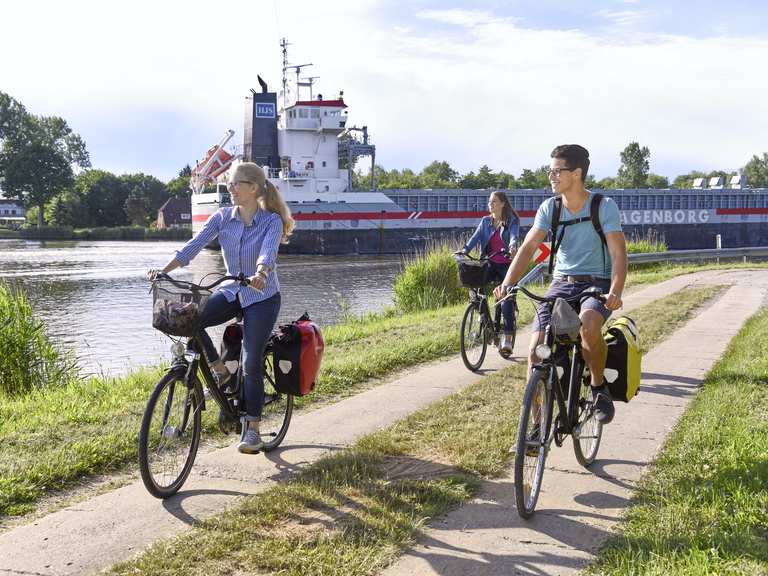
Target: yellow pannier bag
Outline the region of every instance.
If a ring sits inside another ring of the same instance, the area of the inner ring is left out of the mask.
[[[608,350],[604,379],[614,399],[629,402],[639,391],[641,375],[641,356],[639,334],[635,322],[627,316],[621,316],[616,318],[607,330],[604,336]]]

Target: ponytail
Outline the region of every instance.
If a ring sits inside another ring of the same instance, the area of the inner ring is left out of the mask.
[[[282,243],[287,245],[289,236],[290,236],[295,226],[295,222],[291,214],[290,208],[282,197],[277,188],[269,180],[265,178],[264,193],[258,198],[258,202],[261,209],[278,214],[282,220],[283,228]]]

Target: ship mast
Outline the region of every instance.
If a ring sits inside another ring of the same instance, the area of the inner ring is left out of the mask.
[[[303,83],[300,78],[302,68],[308,67],[314,64],[308,63],[297,65],[289,65],[287,48],[290,43],[283,37],[280,42],[283,57],[282,66],[283,107],[286,110],[288,103],[287,99],[288,85],[288,78],[287,74],[288,70],[295,70],[296,76],[296,92],[294,102],[300,100],[300,87],[303,86],[309,87],[310,91],[310,101],[312,98],[312,86],[314,82],[318,77],[313,77],[305,78]]]

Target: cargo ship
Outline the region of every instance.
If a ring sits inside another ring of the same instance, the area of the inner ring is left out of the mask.
[[[370,191],[353,190],[351,174],[359,158],[368,157],[375,166],[375,146],[371,143],[367,127],[348,126],[348,109],[343,93],[327,100],[312,91],[314,78],[300,78],[301,69],[309,65],[292,66],[287,61],[287,42],[283,41],[283,90],[273,93],[259,76],[260,92],[253,90],[245,99],[245,122],[242,147],[226,148],[234,134],[231,129],[192,171],[192,208],[193,232],[197,232],[213,212],[231,202],[226,187],[226,171],[237,161],[250,161],[261,165],[290,206],[297,225],[290,242],[280,251],[299,254],[372,254],[405,253],[420,249],[432,241],[460,241],[471,233],[482,216],[486,215],[489,190],[451,189],[396,189],[376,190],[374,180]],[[717,178],[696,181],[692,189],[616,189],[598,190],[617,201],[626,237],[663,239],[671,250],[723,247],[768,246],[768,188],[747,188],[743,178],[737,176],[727,183]],[[538,205],[552,194],[550,189],[505,189],[520,218],[523,233],[532,225]],[[301,88],[308,89],[309,96],[301,99]],[[289,81],[289,72],[295,72],[295,81]]]

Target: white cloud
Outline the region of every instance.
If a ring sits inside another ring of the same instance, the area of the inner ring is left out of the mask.
[[[279,36],[293,41],[290,54],[293,63],[314,62],[307,72],[320,77],[319,90],[328,96],[344,89],[352,123],[368,125],[377,148],[377,160],[388,168],[421,168],[433,159],[445,159],[463,173],[484,164],[514,172],[544,164],[553,145],[579,141],[590,148],[596,175],[615,174],[620,150],[632,139],[650,147],[652,170],[670,175],[696,168],[738,167],[764,148],[768,126],[767,79],[761,74],[768,51],[768,41],[735,37],[697,38],[666,36],[599,37],[575,30],[531,30],[487,10],[416,11],[393,18],[385,13],[386,4],[372,1],[321,3],[299,0],[230,2],[223,14],[204,2],[60,3],[31,0],[6,6],[4,20],[12,23],[0,39],[0,48],[6,56],[0,71],[0,88],[21,100],[32,112],[63,115],[77,129],[126,132],[143,141],[128,143],[115,138],[112,157],[120,158],[121,147],[145,145],[148,154],[166,146],[167,177],[202,154],[229,127],[241,134],[243,99],[260,74],[275,88],[280,80]],[[177,133],[177,138],[157,136],[134,116],[168,121],[167,131]],[[90,139],[103,148],[90,151],[97,166],[110,141],[101,135]],[[430,30],[431,21],[458,27],[455,33]]]

